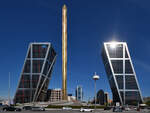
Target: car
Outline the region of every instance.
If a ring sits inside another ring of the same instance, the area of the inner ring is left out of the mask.
[[[21,109],[26,110],[32,110],[32,106],[25,106]]]
[[[32,109],[30,110],[35,111],[45,111],[45,108],[43,107],[32,107]]]
[[[3,110],[4,111],[21,111],[21,109],[19,108],[17,108],[13,106],[6,106],[8,107],[4,107]]]
[[[113,112],[122,112],[122,107],[118,106],[114,106],[116,107],[113,107]]]
[[[3,105],[1,106],[0,107],[0,111],[2,111],[4,107],[8,107],[8,105]]]
[[[111,110],[113,108],[111,107],[105,107],[104,110]]]
[[[128,107],[125,107],[124,109],[125,111],[129,111],[132,110]]]
[[[66,110],[72,110],[72,108],[70,107],[64,107],[61,109]]]
[[[91,112],[95,109],[84,108],[82,108],[81,107],[80,112],[87,112],[85,111],[90,112]]]
[[[150,110],[146,108],[141,110],[144,112],[150,112]]]

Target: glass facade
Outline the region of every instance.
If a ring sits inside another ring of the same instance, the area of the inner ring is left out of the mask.
[[[97,98],[96,103],[102,105],[106,104],[105,103],[105,95],[103,90],[99,90],[97,93]]]
[[[76,91],[76,100],[81,101],[83,100],[83,91],[81,86],[77,86]]]
[[[55,63],[56,55],[56,53],[52,47],[50,43],[31,43],[29,46],[27,54],[21,75],[18,87],[15,95],[14,102],[15,103],[26,103],[38,101],[44,101],[48,87],[54,63]]]
[[[102,52],[102,57],[105,68],[109,82],[112,91],[113,97],[113,101],[115,102],[119,102],[122,104],[132,104],[142,103],[143,101],[141,94],[141,93],[136,76],[132,63],[128,49],[127,44],[124,42],[107,42],[109,43],[104,43],[104,46]]]
[[[112,66],[115,74],[120,74],[121,73],[122,75],[123,71],[123,61],[121,60],[111,60]]]

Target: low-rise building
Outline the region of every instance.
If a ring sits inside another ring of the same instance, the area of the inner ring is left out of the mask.
[[[47,92],[47,96],[46,101],[55,102],[63,100],[62,99],[62,90],[60,89],[48,89]]]
[[[105,97],[105,103],[108,104],[109,104],[109,96],[108,92],[106,92],[104,93]]]

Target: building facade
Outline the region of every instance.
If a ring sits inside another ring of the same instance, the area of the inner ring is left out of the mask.
[[[76,100],[78,101],[82,101],[83,99],[83,91],[81,86],[77,86],[75,94],[76,94]]]
[[[109,103],[109,97],[108,92],[104,92],[102,89],[98,91],[97,94],[97,99],[96,103],[102,105],[108,105]]]
[[[107,106],[109,103],[109,96],[108,92],[106,92],[104,93],[105,97],[105,102]]]
[[[48,89],[47,94],[47,100],[51,102],[58,102],[62,100],[62,89]]]
[[[99,90],[97,93],[97,99],[96,103],[102,105],[106,104],[105,103],[105,95],[103,90]]]
[[[142,103],[143,101],[139,85],[137,79],[135,71],[133,66],[128,48],[126,43],[124,42],[107,42],[109,43],[104,43],[104,46],[102,52],[102,57],[105,68],[109,82],[112,91],[113,97],[113,102],[119,102],[123,105],[129,104]]]
[[[48,87],[52,72],[53,66],[55,62],[56,58],[56,53],[50,43],[30,43],[24,63],[23,68],[21,73],[19,82],[18,86],[14,99],[14,103],[27,103],[40,101],[44,101],[47,91]]]
[[[71,102],[76,102],[76,97],[71,94],[68,94],[68,101]]]

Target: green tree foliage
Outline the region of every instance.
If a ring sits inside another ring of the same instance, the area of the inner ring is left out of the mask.
[[[146,103],[149,107],[150,105],[150,101],[149,99]]]

